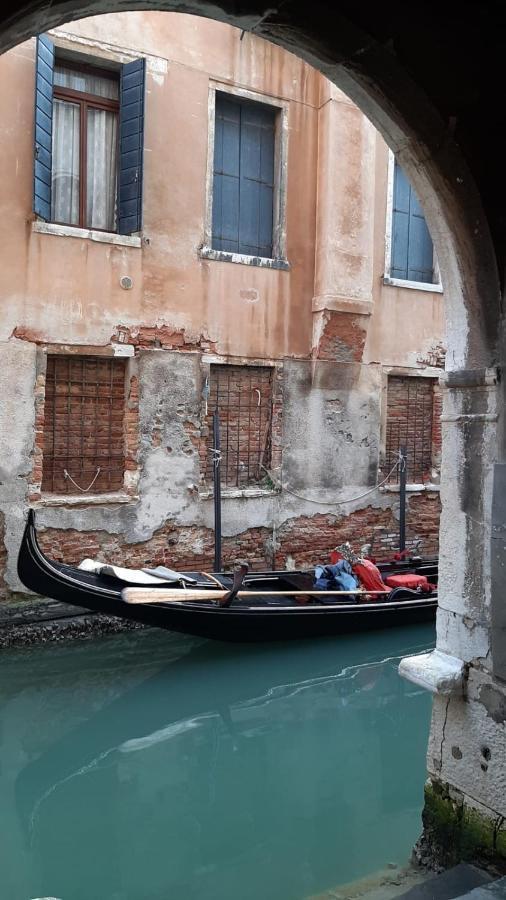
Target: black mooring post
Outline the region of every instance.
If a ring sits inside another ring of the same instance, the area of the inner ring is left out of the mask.
[[[214,572],[220,572],[222,567],[221,560],[221,539],[222,535],[221,524],[221,465],[220,442],[220,432],[219,413],[217,409],[213,412],[213,473],[214,495],[214,528],[215,544],[214,567]]]
[[[399,514],[399,550],[401,553],[405,550],[406,530],[406,492],[407,470],[407,447],[400,447],[400,453],[401,457],[400,464],[400,482],[399,501],[400,505]]]

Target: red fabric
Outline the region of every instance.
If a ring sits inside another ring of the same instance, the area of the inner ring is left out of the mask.
[[[385,580],[386,584],[393,589],[402,587],[415,590],[419,587],[428,592],[432,587],[424,575],[408,574],[389,575]]]
[[[333,550],[330,555],[330,564],[335,565],[337,562],[343,558],[341,554],[336,550]]]
[[[377,567],[370,560],[364,559],[362,562],[353,566],[353,572],[356,574],[364,588],[371,591],[385,591],[385,584]],[[376,599],[380,599],[379,597],[375,598]]]

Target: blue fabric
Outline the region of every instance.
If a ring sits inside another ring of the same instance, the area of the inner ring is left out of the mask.
[[[340,560],[335,565],[319,566],[315,567],[315,582],[314,587],[318,590],[339,590],[352,591],[358,589],[358,581],[352,573],[351,565],[345,560]],[[336,602],[336,598],[329,598],[327,602]],[[348,598],[352,601],[353,597]]]

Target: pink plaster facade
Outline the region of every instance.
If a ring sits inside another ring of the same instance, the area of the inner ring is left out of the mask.
[[[384,142],[356,107],[317,72],[297,58],[260,39],[215,22],[177,14],[151,12],[119,14],[87,19],[54,31],[55,43],[96,58],[110,57],[121,61],[145,54],[148,59],[145,144],[144,221],[141,247],[118,246],[80,238],[34,232],[32,210],[34,40],[2,56],[2,208],[1,238],[5,253],[1,292],[10,301],[2,318],[1,339],[8,340],[15,328],[25,329],[39,341],[100,345],[109,343],[116,325],[166,323],[193,336],[207,335],[220,353],[253,358],[308,357],[312,347],[312,311],[324,308],[349,310],[356,299],[369,306],[365,360],[412,366],[417,355],[443,338],[442,295],[383,285],[388,155]],[[287,103],[288,139],[286,174],[286,254],[291,271],[275,271],[203,259],[198,255],[205,234],[209,89],[215,84],[240,88]],[[131,291],[122,290],[119,279],[126,274],[134,281]],[[397,323],[403,326],[402,346],[395,336]]]

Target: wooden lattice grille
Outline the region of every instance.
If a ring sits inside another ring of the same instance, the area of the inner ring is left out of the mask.
[[[432,445],[434,393],[434,379],[417,377],[389,376],[388,381],[386,446],[385,465],[388,471],[395,463],[401,447],[407,447],[407,481],[413,483],[422,483],[429,478],[432,465]],[[399,482],[399,473],[397,469],[391,476],[390,482]]]
[[[213,443],[212,416],[215,409],[219,410],[222,460],[221,465],[221,479],[224,487],[244,487],[268,481],[268,470],[279,465],[280,450],[272,447],[273,393],[274,369],[266,367],[224,365],[211,365],[207,423],[209,430],[208,451],[206,463],[206,481],[212,483],[213,469],[211,448]]]
[[[44,444],[42,486],[43,491],[75,494],[89,487],[88,493],[114,491],[123,488],[124,455],[125,360],[108,358],[49,356],[47,362],[44,420]]]

